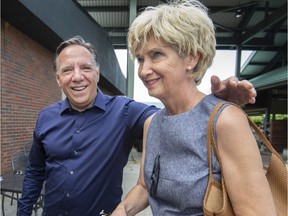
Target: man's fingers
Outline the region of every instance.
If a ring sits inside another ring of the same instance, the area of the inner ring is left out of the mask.
[[[252,104],[254,104],[256,102],[256,98],[255,97],[250,99],[249,98],[249,103]]]
[[[252,97],[256,97],[257,96],[257,92],[255,88],[253,86],[251,90],[251,95]]]
[[[237,87],[237,86],[239,82],[237,77],[233,76],[228,78],[229,85],[233,87]]]
[[[248,89],[249,89],[253,88],[253,84],[246,80],[243,80],[239,82],[243,83],[241,84],[244,86]]]
[[[232,81],[238,82],[239,81],[237,77],[233,76],[230,76],[228,79],[228,80],[234,82]]]
[[[221,82],[218,76],[214,75],[212,75],[211,78],[211,84],[217,85],[215,84],[220,85],[221,83]]]
[[[218,76],[214,75],[212,75],[211,78],[211,88],[212,92],[220,90],[221,86],[221,82]]]

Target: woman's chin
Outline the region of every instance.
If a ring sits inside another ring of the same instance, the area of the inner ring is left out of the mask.
[[[149,93],[148,91],[149,96],[156,98],[160,100],[159,97],[161,95],[159,95],[154,92],[149,91]]]

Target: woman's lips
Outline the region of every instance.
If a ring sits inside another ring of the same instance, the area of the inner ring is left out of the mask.
[[[145,81],[146,86],[149,87],[153,86],[154,84],[158,82],[159,78],[156,79],[148,80]]]

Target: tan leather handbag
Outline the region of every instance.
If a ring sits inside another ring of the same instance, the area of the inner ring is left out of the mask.
[[[263,166],[266,173],[266,177],[269,183],[270,189],[271,189],[277,212],[279,216],[287,216],[287,169],[285,164],[283,160],[276,150],[272,146],[263,134],[255,124],[239,106],[232,103],[226,102],[221,102],[215,106],[212,112],[208,123],[207,134],[207,148],[209,168],[209,179],[203,203],[203,210],[205,216],[229,216],[235,215],[228,196],[225,186],[225,180],[221,173],[221,183],[217,182],[214,178],[212,172],[212,148],[221,168],[221,160],[217,146],[216,146],[213,134],[213,121],[216,114],[223,104],[231,104],[238,107],[244,112],[248,120],[251,127],[252,127],[271,153],[270,161],[268,167]]]

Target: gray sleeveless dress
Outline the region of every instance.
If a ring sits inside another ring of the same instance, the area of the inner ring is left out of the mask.
[[[193,108],[187,112],[178,115],[168,116],[165,108],[156,113],[151,122],[148,132],[146,148],[146,155],[144,167],[144,179],[149,193],[152,181],[151,178],[155,160],[158,154],[160,156],[159,163],[160,167],[158,183],[155,196],[149,196],[149,202],[154,216],[168,216],[179,215],[183,216],[198,215],[203,215],[202,205],[207,185],[209,168],[207,160],[206,141],[206,130],[210,114],[214,106],[221,100],[212,95],[208,95]],[[213,172],[216,180],[220,181],[220,171],[218,163],[213,156]],[[216,118],[219,116],[219,112]]]

